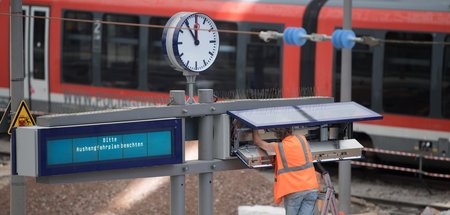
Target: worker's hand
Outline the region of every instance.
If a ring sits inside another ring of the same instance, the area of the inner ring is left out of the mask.
[[[261,144],[259,144],[262,140],[258,130],[257,129],[253,129],[252,135],[254,144],[259,146]]]
[[[252,136],[254,141],[256,141],[254,140],[260,138],[260,135],[257,129],[253,129],[252,133],[253,131],[253,135]]]
[[[254,129],[253,132],[253,140],[254,144],[268,152],[271,151],[275,151],[274,147],[274,143],[269,143],[265,141],[261,138],[258,130],[256,129]]]

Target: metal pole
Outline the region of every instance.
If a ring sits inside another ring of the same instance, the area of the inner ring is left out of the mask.
[[[11,117],[14,117],[15,111],[18,109],[20,102],[24,97],[24,63],[23,24],[23,18],[20,16],[11,16],[11,24],[10,28],[11,32],[10,45],[11,71],[10,78],[11,112],[10,111]],[[26,214],[26,181],[24,176],[11,175],[10,188],[10,215]],[[22,14],[22,0],[11,0],[11,14]],[[11,149],[11,152],[16,151]]]
[[[170,209],[171,215],[184,215],[185,213],[185,175],[178,175],[172,176],[170,178],[171,187],[170,185],[171,193],[171,202]],[[185,105],[185,90],[170,90],[171,105]],[[183,147],[183,151],[182,156],[183,154],[182,162],[186,161],[185,160],[185,156],[184,154],[185,150],[184,146],[185,140],[185,134],[183,130],[182,139]],[[185,128],[184,122],[184,118],[182,127]]]
[[[346,214],[350,214],[350,198],[351,190],[350,186],[351,182],[351,161],[340,161],[339,164],[339,210]],[[352,83],[351,79],[352,63],[351,49],[342,49],[341,70],[341,76],[340,95],[341,101],[351,101],[351,95]],[[343,29],[350,30],[352,25],[351,21],[352,17],[351,10],[352,12],[352,0],[344,0],[343,8],[344,12],[343,25]]]
[[[176,176],[172,176],[170,177],[171,189],[171,196],[170,194],[171,200],[170,211],[171,215],[184,215],[185,213],[185,185],[184,187],[185,181],[185,175],[178,175]]]
[[[199,160],[213,160],[213,149],[212,145],[213,141],[213,116],[204,116],[200,118],[199,129]],[[199,202],[198,215],[209,215],[213,214],[213,172],[199,174]],[[213,103],[213,89],[199,89],[198,92],[199,99],[199,103]],[[213,166],[210,168],[214,168]]]

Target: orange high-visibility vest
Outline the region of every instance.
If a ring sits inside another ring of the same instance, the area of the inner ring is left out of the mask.
[[[312,160],[312,156],[310,152],[309,146],[306,140],[302,135],[301,137],[292,135],[285,138],[275,146],[276,156],[275,172],[274,195],[275,203],[279,204],[284,196],[291,193],[315,189],[319,188]]]

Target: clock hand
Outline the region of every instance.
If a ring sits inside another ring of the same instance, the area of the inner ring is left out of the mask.
[[[195,38],[196,42],[195,40],[196,45],[199,45],[198,35],[198,31],[200,27],[200,25],[198,23],[198,17],[199,16],[195,15],[195,21],[194,28],[195,34]]]
[[[190,33],[194,40],[194,44],[197,45],[199,44],[199,42],[196,38],[196,37],[192,31],[189,25],[189,23],[186,19],[185,23],[188,28]]]

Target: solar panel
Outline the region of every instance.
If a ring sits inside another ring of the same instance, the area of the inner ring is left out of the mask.
[[[286,106],[235,111],[228,111],[228,114],[232,117],[239,120],[248,127],[258,129],[279,127],[300,126],[312,126],[333,123],[338,123],[358,121],[380,119],[384,118],[379,114],[369,109],[354,102],[340,102],[338,103],[312,104],[313,105]]]

